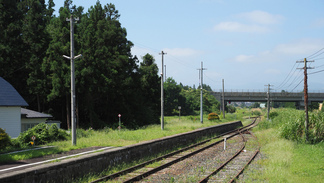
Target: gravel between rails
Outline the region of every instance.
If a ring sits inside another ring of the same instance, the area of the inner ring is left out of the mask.
[[[226,150],[224,150],[224,142],[220,143],[189,158],[179,162],[154,174],[151,175],[144,179],[138,182],[152,182],[156,183],[175,182],[199,182],[203,178],[208,175],[213,171],[236,153],[243,146],[244,142],[241,136],[238,135],[227,140],[226,145]],[[246,163],[250,158],[257,148],[259,147],[256,139],[252,138],[250,134],[243,134],[245,139],[248,141],[244,150],[236,159],[224,167],[224,169],[210,179],[209,182],[229,182],[240,170]],[[146,169],[154,168],[149,166],[144,168]],[[240,179],[245,174],[241,174]],[[138,172],[144,171],[143,169]],[[163,161],[169,161],[167,159]]]
[[[227,140],[227,147],[224,152],[224,143],[222,142],[191,157],[175,164],[154,174],[139,182],[154,182],[158,183],[167,182],[199,182],[199,180],[206,176],[223,163],[230,157],[234,155],[242,146],[244,143],[241,136],[236,136]]]
[[[227,139],[226,144],[226,150],[224,150],[224,141],[217,139],[215,139],[206,144],[209,148],[176,163],[172,160],[174,160],[187,154],[195,150],[191,149],[186,151],[152,164],[139,169],[133,172],[114,179],[107,182],[134,182],[136,178],[135,177],[139,178],[145,172],[145,178],[137,182],[199,182],[218,168],[231,158],[237,153],[243,152],[240,159],[235,161],[241,162],[241,159],[249,159],[245,161],[248,162],[257,149],[259,149],[259,145],[257,139],[253,137],[247,132],[243,132],[246,134],[241,134]],[[229,181],[237,175],[246,163],[240,163],[243,165],[232,164],[225,165],[224,170],[217,173],[223,173],[220,175],[215,174],[216,179],[212,179],[208,182],[223,182]],[[154,168],[172,161],[174,164],[161,170],[157,170]],[[217,143],[211,147],[207,144],[215,142],[217,140]],[[152,170],[152,171],[156,172],[148,176],[147,172]],[[247,139],[255,139],[253,140],[248,140],[247,144]],[[245,147],[244,151],[241,149]],[[248,144],[250,145],[247,146],[243,146]],[[230,135],[226,135],[224,138]]]

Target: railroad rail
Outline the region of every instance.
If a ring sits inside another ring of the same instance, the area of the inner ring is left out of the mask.
[[[142,180],[157,173],[162,170],[166,169],[179,162],[194,156],[208,149],[210,149],[223,142],[224,142],[224,137],[225,135],[227,140],[240,134],[242,139],[241,141],[245,143],[238,152],[236,156],[244,149],[246,142],[242,133],[246,133],[246,131],[256,125],[257,118],[255,118],[253,122],[250,124],[241,128],[224,133],[212,138],[203,141],[187,147],[183,148],[179,150],[143,163],[110,175],[105,176],[94,181],[91,183],[102,182],[111,180],[114,182],[129,182],[146,181]],[[204,178],[201,182],[207,181],[214,174],[210,174]],[[152,163],[163,164],[157,167],[152,167]],[[221,141],[217,139],[222,138]],[[238,172],[237,176],[240,174]],[[227,162],[223,167],[227,164]]]
[[[242,146],[236,153],[221,165],[218,167],[208,175],[199,181],[199,183],[205,183],[210,181],[213,182],[219,181],[222,182],[235,182],[238,178],[239,176],[244,170],[252,161],[259,152],[260,150],[260,143],[254,152],[252,150],[251,152],[247,154],[249,155],[243,154],[244,150],[246,147],[247,140],[244,136],[244,134],[240,134],[244,140],[245,143]],[[256,137],[250,132],[246,130],[246,133],[250,134],[252,137],[256,139]],[[221,171],[222,169],[222,174],[216,174]],[[233,169],[235,173],[235,169],[237,173],[237,174],[233,173]]]

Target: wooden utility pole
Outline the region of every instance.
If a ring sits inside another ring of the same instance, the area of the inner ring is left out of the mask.
[[[164,54],[167,54],[162,51],[162,52],[158,54],[162,55],[162,60],[161,75],[161,130],[164,130],[164,85],[163,87],[164,81],[164,74],[163,72],[164,68],[163,70],[164,66]]]
[[[63,55],[63,57],[64,57],[71,60],[71,117],[72,135],[72,145],[76,145],[76,128],[75,109],[75,97],[76,99],[75,92],[75,75],[74,70],[75,72],[74,63],[74,59],[76,59],[82,56],[81,54],[76,56],[74,56],[74,22],[80,19],[78,18],[73,18],[73,16],[72,14],[69,20],[67,17],[66,21],[70,21],[70,45],[71,43],[70,50],[70,57]]]
[[[309,122],[308,115],[308,92],[307,75],[307,69],[313,69],[313,67],[307,67],[307,62],[315,62],[313,61],[307,61],[306,57],[305,59],[304,57],[304,61],[297,61],[297,63],[300,63],[304,62],[304,67],[302,68],[297,68],[300,69],[304,69],[304,97],[305,113],[305,140],[307,143],[308,139],[308,120]]]

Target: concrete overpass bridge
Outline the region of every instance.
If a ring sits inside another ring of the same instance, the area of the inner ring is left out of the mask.
[[[225,106],[227,102],[267,102],[267,92],[255,91],[241,91],[237,90],[235,91],[232,90],[228,91],[224,91],[224,96]],[[304,93],[302,92],[270,92],[270,101],[273,102],[295,102],[296,107],[297,109],[302,108],[304,108]],[[314,92],[308,92],[308,103],[311,104],[312,102],[316,102],[321,103],[324,101],[324,92],[317,91]],[[212,95],[216,97],[217,100],[221,102],[221,106],[222,104],[222,93],[221,91],[219,92],[211,92]]]

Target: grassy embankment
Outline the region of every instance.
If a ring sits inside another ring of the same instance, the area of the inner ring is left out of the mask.
[[[191,131],[199,128],[211,126],[219,124],[226,122],[237,120],[243,120],[243,116],[250,113],[244,113],[240,112],[233,114],[227,114],[226,119],[222,119],[222,118],[218,121],[214,121],[214,122],[207,120],[207,115],[204,116],[204,123],[201,125],[199,116],[181,116],[181,121],[177,116],[171,117],[165,117],[165,123],[163,132],[161,129],[161,125],[151,125],[135,130],[122,129],[121,131],[111,129],[93,130],[77,130],[77,146],[72,146],[71,140],[65,141],[60,141],[47,144],[45,145],[50,146],[56,146],[53,148],[38,150],[32,150],[30,151],[12,154],[4,154],[0,155],[0,163],[5,162],[28,159],[36,157],[58,153],[60,152],[96,146],[100,146],[104,147],[109,146],[124,146],[133,144],[145,141],[181,133]]]
[[[313,182],[324,182],[324,142],[313,144],[306,143],[302,141],[298,142],[286,139],[281,137],[285,124],[298,122],[292,120],[295,116],[302,115],[303,111],[299,111],[290,109],[278,109],[279,116],[274,118],[271,122],[263,120],[258,127],[254,129],[254,133],[258,138],[262,146],[261,150],[262,158],[256,162],[256,166],[251,167],[246,171],[248,179],[243,182],[292,182],[296,183]],[[324,121],[319,122],[323,127]]]

